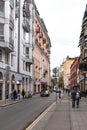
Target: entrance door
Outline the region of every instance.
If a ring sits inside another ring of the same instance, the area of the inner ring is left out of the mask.
[[[2,100],[2,83],[0,83],[0,100]]]

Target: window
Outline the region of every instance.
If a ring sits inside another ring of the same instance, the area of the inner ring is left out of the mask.
[[[24,30],[23,33],[23,38],[24,38],[26,43],[30,42],[29,41],[29,33],[26,33]]]
[[[13,14],[13,10],[11,6],[10,7],[10,13],[11,17]]]
[[[25,70],[30,72],[31,70],[31,65],[28,63],[26,63],[26,67]]]
[[[11,28],[9,28],[9,36],[12,40],[13,36],[13,32]]]
[[[13,67],[13,59],[14,61],[13,57],[14,58],[12,53],[11,56],[11,64]]]
[[[23,70],[25,70],[25,61],[23,61]]]
[[[29,57],[29,47],[26,47],[26,57]]]
[[[4,16],[4,1],[0,1],[0,16]]]
[[[29,41],[29,33],[25,33],[25,40],[27,44]]]
[[[29,47],[26,47],[26,54],[29,54]]]
[[[0,23],[0,34],[1,36],[4,35],[4,24]]]
[[[23,45],[23,54],[25,54],[25,45]]]
[[[0,61],[2,61],[2,50],[0,50]]]
[[[9,64],[9,54],[7,53],[5,53],[5,63],[8,64]]]

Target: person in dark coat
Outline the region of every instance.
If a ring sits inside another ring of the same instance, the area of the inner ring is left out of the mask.
[[[15,89],[13,92],[13,99],[16,100],[17,98],[17,93]]]
[[[25,94],[25,92],[23,88],[22,92],[22,96],[24,100]]]
[[[72,103],[72,108],[76,107],[75,106],[75,104],[76,92],[74,88],[71,93]]]

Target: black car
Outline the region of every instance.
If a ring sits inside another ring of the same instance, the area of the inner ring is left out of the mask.
[[[46,97],[50,96],[50,94],[48,90],[43,90],[42,92],[41,90],[40,96],[42,97]]]

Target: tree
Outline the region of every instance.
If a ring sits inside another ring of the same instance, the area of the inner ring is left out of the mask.
[[[64,87],[64,85],[63,76],[59,77],[59,79],[58,86],[62,88]]]

